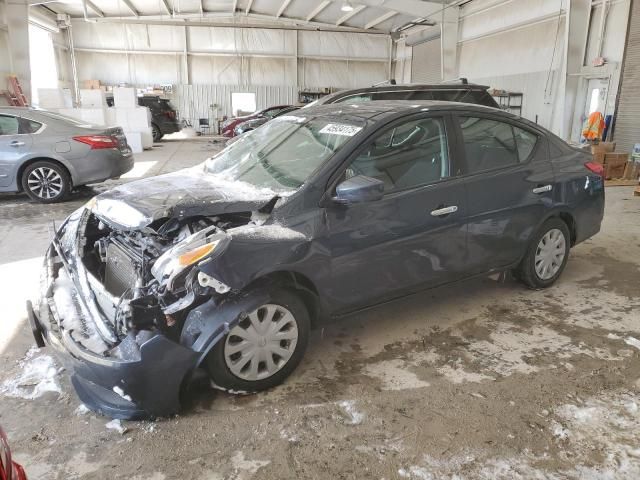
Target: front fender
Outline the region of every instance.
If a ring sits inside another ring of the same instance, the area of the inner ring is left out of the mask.
[[[234,327],[250,313],[262,305],[268,303],[270,297],[264,289],[258,289],[236,296],[232,296],[223,300],[212,299],[190,311],[186,319],[181,335],[180,344],[190,349],[197,353],[198,357],[196,366],[200,365],[214,346]]]
[[[222,254],[199,266],[200,270],[222,282],[234,290],[242,290],[254,280],[262,276],[277,270],[286,270],[290,267],[304,262],[312,255],[312,242],[310,238],[295,230],[277,225],[268,225],[229,230],[230,240],[227,247]]]

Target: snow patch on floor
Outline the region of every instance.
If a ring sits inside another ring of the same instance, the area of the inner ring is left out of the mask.
[[[351,425],[358,425],[362,423],[365,417],[364,413],[360,412],[356,409],[354,400],[346,400],[337,403],[341,408],[346,416],[348,421],[347,423]]]
[[[635,348],[640,350],[640,340],[637,339],[633,337],[628,337],[625,339],[625,343],[628,345],[635,347]]]
[[[565,404],[555,409],[555,413],[568,432],[568,441],[572,452],[578,452],[581,461],[569,475],[583,479],[640,479],[640,461],[638,447],[640,443],[640,414],[638,410],[639,395],[629,393],[618,393],[616,394],[606,394],[586,400],[579,404]],[[600,464],[594,466],[590,460],[600,457],[604,459]]]
[[[570,337],[560,334],[555,330],[544,325],[538,325],[528,328],[504,322],[499,322],[494,325],[490,325],[491,331],[489,340],[483,340],[472,342],[465,348],[470,354],[472,361],[498,375],[507,376],[517,373],[529,374],[539,371],[540,367],[533,364],[532,359],[542,356],[551,356],[555,359],[568,359],[574,356],[583,354],[591,357],[609,361],[622,359],[613,355],[606,349],[586,345],[582,343],[575,345]]]
[[[13,377],[6,380],[0,386],[0,392],[6,396],[31,400],[39,397],[48,392],[52,392],[61,393],[61,388],[57,381],[58,369],[52,357],[47,355],[38,355],[40,350],[33,346],[27,353],[23,359],[18,362],[19,373]]]
[[[108,429],[114,430],[123,435],[129,430],[126,427],[122,425],[121,421],[119,419],[115,419],[108,422],[104,426]]]
[[[430,387],[429,383],[418,378],[416,374],[410,371],[411,363],[401,359],[393,359],[379,362],[367,366],[365,370],[366,375],[379,379],[382,383],[382,390],[403,390]]]
[[[247,460],[243,451],[237,451],[231,458],[232,465],[237,476],[231,478],[242,479],[247,478],[247,474],[253,475],[260,469],[270,464],[271,460]]]

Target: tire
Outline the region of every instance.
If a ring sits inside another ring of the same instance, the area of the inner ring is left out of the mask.
[[[31,199],[41,203],[53,203],[61,201],[68,195],[71,189],[71,180],[68,171],[62,166],[55,162],[42,160],[43,161],[37,161],[27,167],[22,174],[21,182],[23,190]]]
[[[307,347],[310,328],[310,320],[309,313],[302,299],[292,291],[281,287],[272,287],[270,291],[270,302],[265,306],[259,307],[215,345],[205,361],[205,366],[215,387],[233,393],[252,393],[268,389],[280,384],[293,372],[300,362]],[[276,343],[269,341],[269,335],[261,336],[257,343],[241,337],[256,331],[253,325],[256,320],[260,322],[259,327],[268,328],[264,322],[284,323],[282,327],[273,333],[292,338],[279,340],[275,339]],[[277,365],[283,358],[269,349],[269,345],[275,348],[279,347],[282,352],[289,351],[290,355],[281,365]],[[271,371],[270,373],[266,355],[271,352]],[[251,378],[253,365],[257,365],[257,373],[255,378]],[[242,356],[249,357],[253,350],[253,355],[243,364]],[[273,314],[269,315],[270,309],[274,309]],[[298,336],[293,340],[294,335]],[[291,315],[290,319],[287,312]]]
[[[152,124],[152,133],[153,141],[156,142],[160,142],[163,137],[164,136],[159,128],[156,124]]]
[[[514,276],[531,289],[545,289],[555,283],[562,273],[568,260],[570,248],[570,232],[565,222],[558,218],[551,218],[544,223],[532,238],[525,255],[520,264],[514,271]],[[560,251],[562,244],[563,254],[562,259],[558,256]]]

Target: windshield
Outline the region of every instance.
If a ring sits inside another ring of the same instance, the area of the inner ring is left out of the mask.
[[[278,192],[292,191],[300,187],[313,173],[319,167],[339,150],[352,137],[362,130],[364,123],[357,124],[345,121],[316,118],[307,120],[304,117],[285,115],[268,122],[262,127],[248,133],[217,155],[207,160],[204,166],[207,172],[219,175],[227,180],[246,182],[260,188],[268,188]]]

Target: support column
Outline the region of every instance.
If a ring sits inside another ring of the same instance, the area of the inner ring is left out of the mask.
[[[459,18],[460,7],[454,7],[452,8],[443,8],[441,19],[441,61],[442,75],[441,77],[443,81],[457,79],[459,76],[457,61],[457,46],[458,40]]]
[[[571,134],[574,113],[576,106],[576,98],[581,79],[580,75],[583,65],[588,34],[589,20],[591,9],[591,0],[568,0],[566,17],[565,32],[564,80],[560,87],[557,100],[562,106],[561,111],[562,115],[560,127],[554,130],[561,138],[568,139]]]
[[[11,60],[12,74],[16,75],[22,87],[22,89],[29,103],[31,102],[31,76],[29,46],[28,2],[26,0],[7,0],[6,5],[6,18],[8,30],[8,39],[9,55]],[[1,85],[4,90],[4,78]]]

